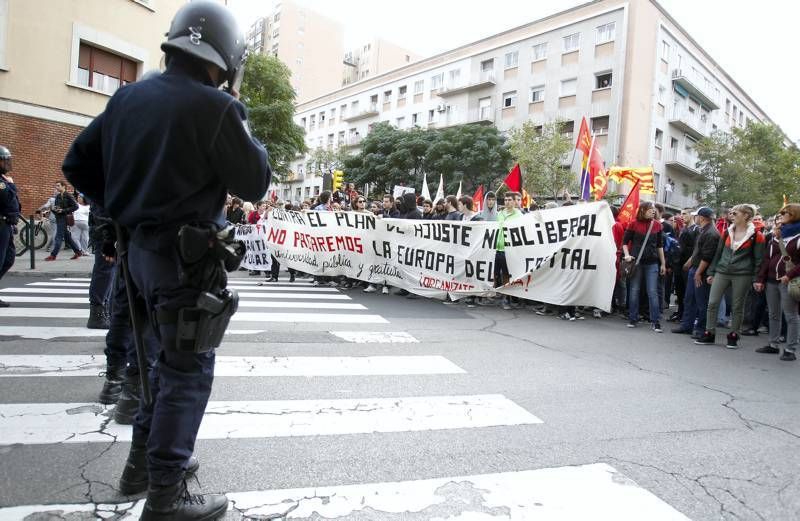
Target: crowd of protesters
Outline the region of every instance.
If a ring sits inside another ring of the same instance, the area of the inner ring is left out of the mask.
[[[647,322],[655,333],[662,333],[662,317],[676,325],[670,330],[677,335],[687,335],[695,344],[716,344],[718,328],[726,328],[725,345],[731,349],[739,347],[740,337],[764,335],[769,339],[757,352],[780,355],[781,360],[794,361],[800,340],[798,304],[789,291],[789,282],[800,275],[800,204],[788,204],[777,214],[765,220],[752,205],[742,204],[722,211],[719,216],[709,207],[688,208],[672,215],[660,204],[646,201],[641,203],[634,218],[625,226],[618,222],[612,228],[618,254],[616,284],[611,305],[611,316],[623,317],[631,329]],[[495,221],[502,224],[527,212],[558,207],[559,203],[549,202],[541,207],[534,203],[524,208],[522,194],[505,191],[500,202],[494,192],[488,192],[480,203],[470,197],[449,195],[433,201],[407,193],[395,199],[390,193],[371,199],[359,193],[351,183],[341,190],[324,191],[314,198],[298,202],[264,201],[251,203],[230,199],[227,218],[233,223],[256,223],[275,207],[300,211],[350,211],[371,213],[378,217],[466,221]],[[529,309],[539,315],[553,315],[567,321],[583,320],[587,314],[599,319],[609,315],[600,310],[571,306],[555,306],[507,296],[492,298],[467,297],[456,302],[447,300],[446,305],[463,304],[468,307],[497,305],[505,309]],[[340,277],[313,277],[313,285],[327,284],[344,289],[360,288],[367,293],[378,292],[418,298],[406,291]],[[499,234],[496,246],[495,283],[498,287],[509,280],[503,233]],[[280,267],[275,258],[267,280],[277,281]],[[623,261],[635,265],[629,274],[619,269]],[[308,275],[289,270],[290,280]],[[577,204],[568,199],[560,205]],[[616,219],[619,208],[611,207]]]

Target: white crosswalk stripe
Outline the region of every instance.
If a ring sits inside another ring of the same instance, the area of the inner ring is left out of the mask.
[[[464,449],[461,433],[476,433],[479,440],[494,429],[543,429],[547,420],[515,402],[511,396],[494,392],[447,392],[450,384],[469,382],[472,375],[452,360],[434,352],[406,331],[361,331],[359,324],[389,324],[387,320],[334,288],[316,288],[308,284],[259,286],[259,281],[235,280],[241,304],[216,359],[215,386],[230,390],[221,401],[211,396],[198,435],[199,443],[222,443],[233,447],[268,439],[267,445],[291,438],[301,452],[316,446],[321,438],[379,444],[378,434],[416,441],[421,433],[451,438],[459,456]],[[425,479],[340,484],[321,475],[324,487],[258,490],[235,473],[225,478],[232,485],[228,497],[237,516],[257,519],[362,518],[376,512],[398,519],[411,512],[419,519],[548,519],[687,520],[680,512],[604,463],[568,467],[468,475],[429,479],[430,468],[419,468]],[[23,393],[0,399],[0,448],[39,450],[57,460],[77,450],[130,441],[132,428],[112,422],[112,409],[76,393],[76,385],[95,378],[98,392],[106,362],[101,350],[106,330],[89,330],[76,325],[88,317],[88,278],[68,277],[0,290],[12,307],[0,310],[0,341],[13,345],[13,337],[40,339],[83,339],[76,342],[60,342],[57,354],[46,347],[27,353],[0,351],[0,386],[6,389],[31,384],[48,392],[30,404]],[[123,496],[94,497],[103,504],[88,503],[80,490],[63,489],[51,504],[20,504],[0,494],[0,520],[79,518],[128,520],[139,518],[144,500],[123,502]],[[328,330],[291,333],[325,349],[308,356],[270,356],[272,323],[329,324]],[[289,384],[294,393],[287,399],[252,399],[260,378]],[[377,377],[387,382],[408,382],[401,393],[369,394]],[[252,465],[252,444],[232,466]],[[41,478],[55,489],[63,488],[57,475]],[[230,340],[263,333],[266,341]],[[325,384],[317,387],[305,385],[311,381]]]

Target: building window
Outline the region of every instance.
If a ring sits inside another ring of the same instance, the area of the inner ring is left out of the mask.
[[[384,103],[386,103],[391,102],[392,90],[388,90],[384,92]]]
[[[305,130],[307,124],[306,119],[304,116],[302,119],[301,117],[301,125]]]
[[[428,112],[428,122],[430,123],[434,122],[435,115],[435,111],[432,109],[431,108]]]
[[[404,121],[406,119],[403,117],[399,117],[397,118],[396,119],[396,127],[400,129],[402,129],[404,125]]]
[[[339,131],[338,134],[337,138],[338,140],[338,144],[340,145],[344,144],[345,138],[345,132],[343,131]]]
[[[518,67],[518,51],[514,51],[505,54],[504,68],[506,69]]]
[[[327,146],[328,148],[332,148],[334,145],[334,134],[329,134],[327,138]]]
[[[460,69],[456,69],[449,71],[449,82],[450,86],[455,86],[459,85],[460,81]]]
[[[572,139],[574,134],[574,121],[567,121],[562,124],[561,129],[562,136]]]
[[[511,91],[503,94],[503,108],[510,108],[516,106],[517,96],[516,91]]]
[[[609,130],[609,116],[598,117],[592,118],[591,122],[592,128],[592,133],[595,135],[607,135]]]
[[[405,99],[406,97],[407,90],[407,86],[403,85],[405,86],[400,86],[398,89],[398,100]]]
[[[610,88],[612,85],[612,72],[605,72],[596,74],[596,83],[595,88],[598,89]]]
[[[544,85],[540,85],[531,88],[531,92],[530,101],[532,103],[540,102],[544,100],[545,87]]]
[[[321,112],[319,115],[319,119],[320,125],[324,124],[325,120],[325,112]]]
[[[351,104],[351,111],[353,115],[356,115],[358,111],[359,105],[359,101],[353,101]]]
[[[335,121],[336,117],[336,108],[331,108],[330,111],[330,121],[333,122]]]
[[[725,110],[726,115],[730,114],[731,106],[731,101],[728,99],[726,99]]]
[[[411,117],[411,122],[412,126],[414,126],[418,125],[419,117],[418,113],[413,113]]]
[[[578,50],[580,45],[580,33],[577,33],[570,35],[563,38],[563,52],[566,53]]]
[[[112,95],[120,86],[136,81],[137,63],[131,60],[81,42],[79,50],[79,55],[77,80],[78,84],[98,90]]]
[[[655,129],[655,137],[654,141],[655,147],[661,149],[663,145],[663,131],[659,129]]]
[[[488,59],[490,60],[485,60],[481,62],[481,72],[486,72],[493,71],[494,69],[494,59]]]
[[[423,92],[424,88],[424,80],[419,80],[414,82],[414,94],[420,94]]]
[[[741,110],[739,113],[739,127],[744,126],[744,114]]]
[[[615,40],[615,21],[598,27],[597,26],[596,43],[597,45],[609,42]]]
[[[345,118],[347,109],[347,105],[346,104],[340,106],[340,120],[342,120]]]
[[[546,59],[547,55],[547,42],[535,45],[534,45],[532,49],[533,61],[537,61]]]
[[[560,90],[560,97],[571,96],[576,95],[577,85],[577,77],[572,79],[564,80],[561,81]]]
[[[371,109],[375,109],[377,107],[378,99],[378,95],[376,94],[370,96],[370,107]]]
[[[309,130],[314,130],[316,127],[316,115],[311,115],[310,118]]]
[[[443,83],[443,73],[440,73],[435,75],[431,77],[431,90],[436,90],[441,88]]]

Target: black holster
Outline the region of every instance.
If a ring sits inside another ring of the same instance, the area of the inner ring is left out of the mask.
[[[230,320],[238,308],[238,294],[234,291],[225,289],[215,295],[209,292],[202,292],[198,298],[196,307],[179,309],[177,317],[176,350],[203,353],[219,347]]]

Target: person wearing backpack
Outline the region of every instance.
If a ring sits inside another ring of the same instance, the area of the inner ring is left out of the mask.
[[[765,242],[763,234],[754,227],[752,220],[756,212],[752,205],[740,204],[732,209],[733,222],[724,232],[718,244],[714,258],[707,272],[708,276],[707,281],[711,284],[706,323],[707,327],[702,337],[694,342],[700,345],[711,345],[715,343],[716,335],[716,320],[720,303],[727,288],[731,286],[733,306],[731,329],[727,336],[726,348],[733,349],[738,348],[746,295],[751,286],[756,290],[757,274],[764,254]]]

